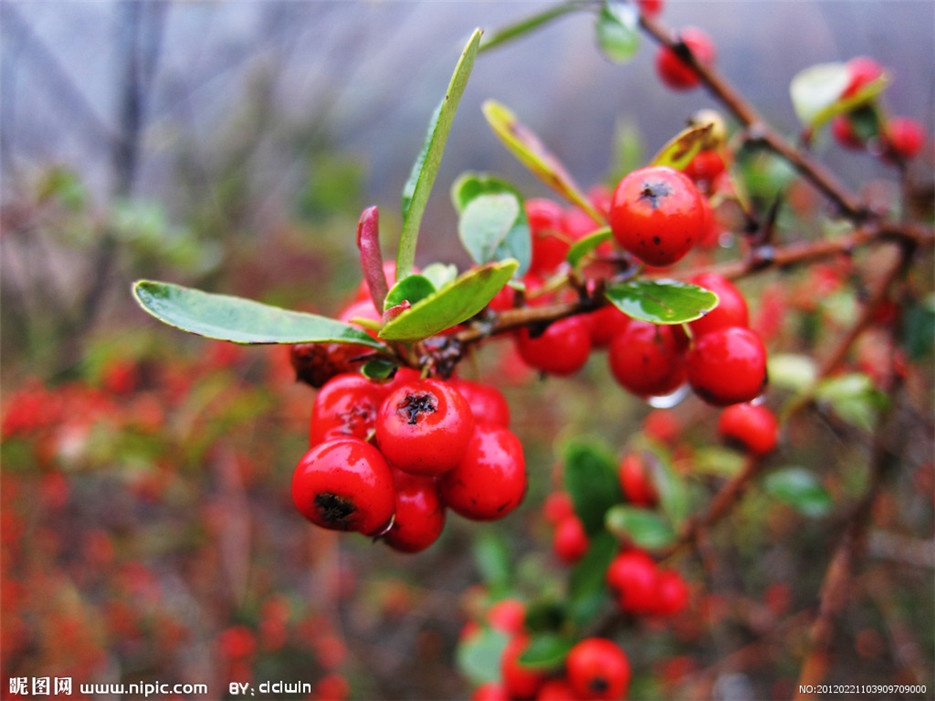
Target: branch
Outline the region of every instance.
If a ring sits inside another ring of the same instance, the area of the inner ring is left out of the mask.
[[[699,64],[677,35],[656,20],[641,13],[640,24],[649,35],[660,44],[678,52],[696,72],[705,86],[745,127],[750,140],[763,143],[786,160],[836,205],[843,215],[856,222],[865,221],[869,216],[869,212],[861,203],[858,198],[841,184],[832,172],[808,154],[797,148],[774,129],[756,110],[725,78],[715,67]]]

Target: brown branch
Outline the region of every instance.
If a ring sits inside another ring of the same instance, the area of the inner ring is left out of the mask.
[[[696,72],[704,85],[744,126],[750,140],[760,142],[788,161],[793,167],[834,203],[843,215],[856,222],[864,221],[869,217],[869,213],[856,196],[841,184],[833,173],[807,153],[799,149],[777,132],[757,111],[726,79],[715,67],[703,65],[695,59],[690,50],[686,50],[678,35],[653,18],[642,14],[639,22],[647,33],[660,44],[678,52]]]

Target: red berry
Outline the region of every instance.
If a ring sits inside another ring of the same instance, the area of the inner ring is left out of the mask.
[[[424,550],[437,540],[443,530],[445,522],[445,508],[438,495],[435,478],[412,475],[396,469],[393,474],[396,493],[395,517],[392,525],[383,538],[385,543],[397,551],[409,553],[415,553]]]
[[[672,265],[687,254],[695,242],[703,236],[708,223],[704,202],[694,183],[682,173],[666,166],[651,166],[632,171],[621,179],[614,192],[609,217],[609,222],[613,235],[620,246],[640,260],[652,266],[661,267]]]
[[[451,470],[458,464],[471,437],[474,420],[469,404],[452,386],[440,380],[428,378],[400,382],[387,395],[378,413],[375,430],[377,444],[390,464],[404,471],[424,475],[438,475]]]
[[[389,524],[395,509],[395,491],[392,475],[385,459],[375,447],[357,438],[348,437],[335,439],[313,446],[300,460],[293,474],[292,495],[296,507],[308,520],[327,529],[359,532],[369,535],[380,534]]]
[[[529,272],[538,275],[547,275],[563,262],[569,251],[571,242],[564,230],[563,223],[564,210],[559,204],[551,200],[540,198],[532,198],[524,202],[532,240],[532,251]]]
[[[550,493],[546,498],[544,504],[543,509],[546,521],[553,525],[557,525],[563,518],[575,514],[574,507],[571,497],[567,492],[558,491]]]
[[[526,605],[518,599],[512,598],[506,598],[498,601],[491,605],[486,614],[486,619],[492,628],[511,635],[518,635],[523,632],[526,612]]]
[[[536,701],[579,701],[580,697],[571,686],[568,680],[564,678],[551,678],[544,683],[540,688],[535,698]]]
[[[586,319],[581,314],[560,319],[552,323],[539,335],[533,336],[527,327],[520,329],[516,336],[516,348],[523,361],[531,367],[546,373],[561,376],[569,376],[580,370],[586,363],[591,352],[590,329]]]
[[[371,300],[368,298],[363,300],[353,302],[342,310],[338,316],[338,320],[351,324],[355,324],[364,329],[370,335],[376,338],[377,332],[353,321],[354,319],[367,320],[380,323],[382,322],[382,316],[375,308]]]
[[[625,455],[618,466],[618,475],[622,490],[628,502],[641,506],[654,506],[658,501],[658,492],[649,466],[639,453],[633,452]]]
[[[297,380],[319,389],[330,379],[340,374],[355,372],[362,362],[358,359],[369,351],[367,347],[354,344],[328,343],[306,343],[289,346],[290,363],[296,375]]]
[[[859,56],[849,60],[846,65],[849,74],[850,80],[847,86],[840,96],[843,98],[850,97],[857,93],[861,88],[879,78],[884,74],[884,68],[876,60],[865,56]]]
[[[384,398],[385,390],[382,386],[369,380],[361,375],[346,373],[333,377],[321,388],[314,401],[310,419],[309,440],[311,447],[331,438],[343,436],[352,436],[366,441],[375,427],[377,414]]]
[[[655,409],[645,416],[643,423],[643,433],[649,438],[665,445],[674,445],[682,434],[682,426],[680,421],[672,411],[664,409]]]
[[[677,50],[664,46],[658,50],[656,57],[656,72],[664,84],[674,90],[687,90],[700,85],[700,79],[695,69],[682,59],[680,55],[681,47]],[[700,29],[688,26],[679,32],[679,38],[685,49],[689,51],[698,63],[705,66],[713,65],[716,55],[715,46],[709,35]]]
[[[641,397],[664,396],[676,390],[685,381],[685,368],[681,343],[672,327],[667,325],[657,325],[638,320],[632,320],[625,330],[614,338],[608,350],[608,361],[612,374],[619,384],[627,390]]]
[[[864,138],[861,137],[854,128],[851,118],[846,114],[839,114],[832,119],[830,127],[832,136],[839,145],[849,150],[862,151],[866,145]]]
[[[469,698],[470,701],[511,701],[510,695],[504,686],[496,682],[486,682],[476,687]]]
[[[573,565],[587,552],[589,545],[589,539],[582,523],[578,517],[573,514],[562,519],[556,526],[552,541],[553,552],[564,564]]]
[[[652,17],[659,15],[663,8],[664,0],[637,0],[637,4],[641,12],[646,15]]]
[[[695,339],[686,359],[688,381],[693,390],[707,403],[720,406],[752,401],[762,393],[767,383],[766,349],[758,335],[750,329],[739,327],[729,327],[707,333]]]
[[[524,500],[527,484],[523,448],[518,438],[504,427],[480,424],[475,426],[474,432],[457,467],[441,477],[439,483],[439,491],[444,503],[457,513],[469,519],[485,521],[499,519],[514,510]]]
[[[625,611],[637,614],[645,614],[654,612],[656,600],[657,565],[647,553],[637,550],[628,550],[617,555],[608,567],[605,577],[608,586],[615,596],[620,607]]]
[[[778,422],[776,416],[767,406],[742,403],[726,407],[721,413],[718,420],[718,430],[723,439],[738,445],[756,455],[764,455],[774,450],[778,442]]]
[[[459,378],[453,378],[450,383],[465,399],[469,404],[476,423],[484,423],[509,427],[510,421],[510,408],[503,394],[495,387],[491,385]]]
[[[579,698],[593,700],[616,700],[623,699],[629,686],[631,672],[628,658],[618,645],[609,639],[593,637],[578,642],[569,652],[565,663],[568,682]]]
[[[892,117],[886,124],[883,134],[883,142],[886,149],[884,156],[890,154],[900,160],[909,160],[920,154],[925,144],[925,130],[919,121],[906,117]]]
[[[715,149],[705,149],[698,152],[685,167],[683,172],[692,180],[697,183],[702,182],[712,183],[719,175],[725,172],[726,166],[725,160],[719,151]]]
[[[657,588],[654,612],[658,615],[667,616],[674,615],[682,611],[687,606],[689,598],[689,589],[683,578],[677,571],[669,570],[660,570],[657,574]]]
[[[515,699],[531,699],[535,697],[546,676],[544,671],[523,666],[517,661],[529,644],[529,635],[521,634],[511,639],[507,644],[502,652],[500,666],[501,680],[510,698]]]
[[[616,335],[621,332],[629,325],[631,318],[613,304],[608,304],[588,314],[592,348],[603,348],[608,346]]]
[[[715,273],[704,273],[693,276],[688,281],[692,283],[717,294],[719,300],[717,306],[702,317],[688,324],[691,334],[696,337],[714,330],[731,326],[747,327],[749,323],[749,313],[747,303],[741,292],[726,278]]]

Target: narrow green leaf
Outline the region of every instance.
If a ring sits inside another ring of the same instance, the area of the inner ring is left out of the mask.
[[[482,44],[480,48],[482,52],[492,49],[522,37],[544,26],[553,20],[570,12],[582,9],[581,3],[576,0],[572,0],[551,7],[495,31]]]
[[[436,292],[436,287],[426,276],[419,274],[412,274],[397,281],[387,294],[384,304],[384,311],[405,301],[414,304]]]
[[[408,310],[386,323],[380,333],[381,337],[389,340],[414,341],[423,339],[450,328],[469,319],[481,311],[512,277],[519,264],[514,259],[476,267],[464,273],[453,282],[417,302]]]
[[[461,641],[457,649],[456,660],[459,671],[471,682],[475,685],[498,681],[500,677],[500,661],[504,650],[510,639],[506,632],[486,627],[473,635]]]
[[[143,309],[164,323],[187,332],[214,339],[243,344],[286,344],[327,342],[350,343],[381,349],[386,347],[361,330],[330,318],[302,312],[292,311],[233,296],[206,292],[170,283],[146,280],[134,282],[132,290],[135,299]]]
[[[605,574],[608,566],[618,552],[619,546],[615,538],[605,530],[601,530],[591,538],[588,549],[585,554],[575,565],[570,574],[569,587],[569,597],[572,602],[589,599],[595,595],[603,595],[606,588],[605,583]]]
[[[651,161],[652,166],[666,166],[682,171],[700,151],[711,146],[711,134],[714,126],[710,123],[687,127],[664,145]]]
[[[677,324],[689,322],[699,318],[716,306],[719,301],[716,294],[699,286],[674,280],[659,280],[639,279],[613,285],[607,289],[605,295],[608,300],[630,317],[657,324]]]
[[[479,46],[482,32],[477,28],[473,33],[461,55],[449,83],[446,93],[433,114],[421,149],[414,163],[412,170],[403,190],[402,205],[403,225],[397,255],[397,274],[400,278],[411,272],[414,264],[417,238],[423,214],[440,165],[448,135],[459,103],[467,84]]]
[[[557,669],[562,666],[566,657],[576,641],[565,636],[554,633],[547,632],[534,635],[530,638],[529,642],[517,661],[523,667],[528,669],[545,670]]]
[[[637,5],[633,2],[622,2],[618,0],[605,0],[597,17],[596,30],[598,45],[606,57],[615,63],[624,63],[630,60],[638,49],[640,44],[639,23],[639,11]]]
[[[607,510],[622,500],[622,493],[617,473],[617,466],[613,451],[600,439],[583,439],[571,439],[563,449],[563,470],[564,484],[570,495],[576,512],[588,534],[592,535],[600,532],[604,526],[604,515]]]
[[[689,515],[689,495],[685,479],[673,469],[669,455],[662,449],[644,451],[644,459],[649,469],[652,481],[659,496],[659,507],[662,514],[670,524],[677,526],[684,522]]]
[[[784,353],[770,354],[768,361],[768,376],[772,387],[782,388],[797,392],[803,392],[811,388],[817,378],[818,371],[815,360],[806,354]]]
[[[736,477],[742,470],[745,463],[745,457],[741,453],[722,446],[699,446],[693,453],[693,472],[699,475],[708,475],[726,478]]]
[[[620,540],[630,545],[649,550],[665,548],[673,543],[676,537],[676,533],[668,521],[656,511],[644,508],[621,504],[614,507],[606,513],[606,528]]]
[[[491,591],[495,591],[505,588],[509,583],[512,577],[512,567],[513,559],[508,544],[499,532],[491,530],[484,530],[473,540],[473,558],[484,582]]]
[[[521,122],[511,110],[495,100],[487,100],[482,107],[485,117],[495,133],[520,162],[558,194],[584,210],[597,222],[603,222],[604,218],[591,203],[575,182],[557,157],[553,155],[534,132]]]
[[[612,239],[612,233],[609,227],[603,227],[585,236],[574,243],[570,248],[565,260],[573,267],[577,267],[584,257],[606,241]]]
[[[795,466],[778,470],[766,476],[763,481],[763,487],[767,494],[791,506],[804,515],[815,517],[819,517],[829,513],[833,505],[830,495],[814,474],[806,468]]]

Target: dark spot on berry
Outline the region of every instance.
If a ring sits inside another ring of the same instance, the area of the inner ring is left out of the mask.
[[[410,394],[405,397],[403,401],[398,404],[397,413],[404,416],[408,425],[414,425],[419,423],[423,414],[434,413],[436,410],[436,398],[431,393],[422,393],[420,394]]]
[[[664,199],[671,194],[671,187],[666,183],[662,181],[645,181],[639,195],[639,201],[648,201],[649,206],[654,210],[661,206]]]
[[[655,235],[654,237],[653,235],[653,240],[654,244],[658,245],[661,244],[661,237],[657,235]]]
[[[600,677],[595,677],[589,680],[588,686],[589,690],[596,695],[600,695],[608,690],[610,686],[606,678]]]
[[[322,520],[333,528],[343,530],[350,530],[354,528],[353,518],[357,511],[357,507],[350,499],[328,492],[317,494],[314,499],[314,504]]]

